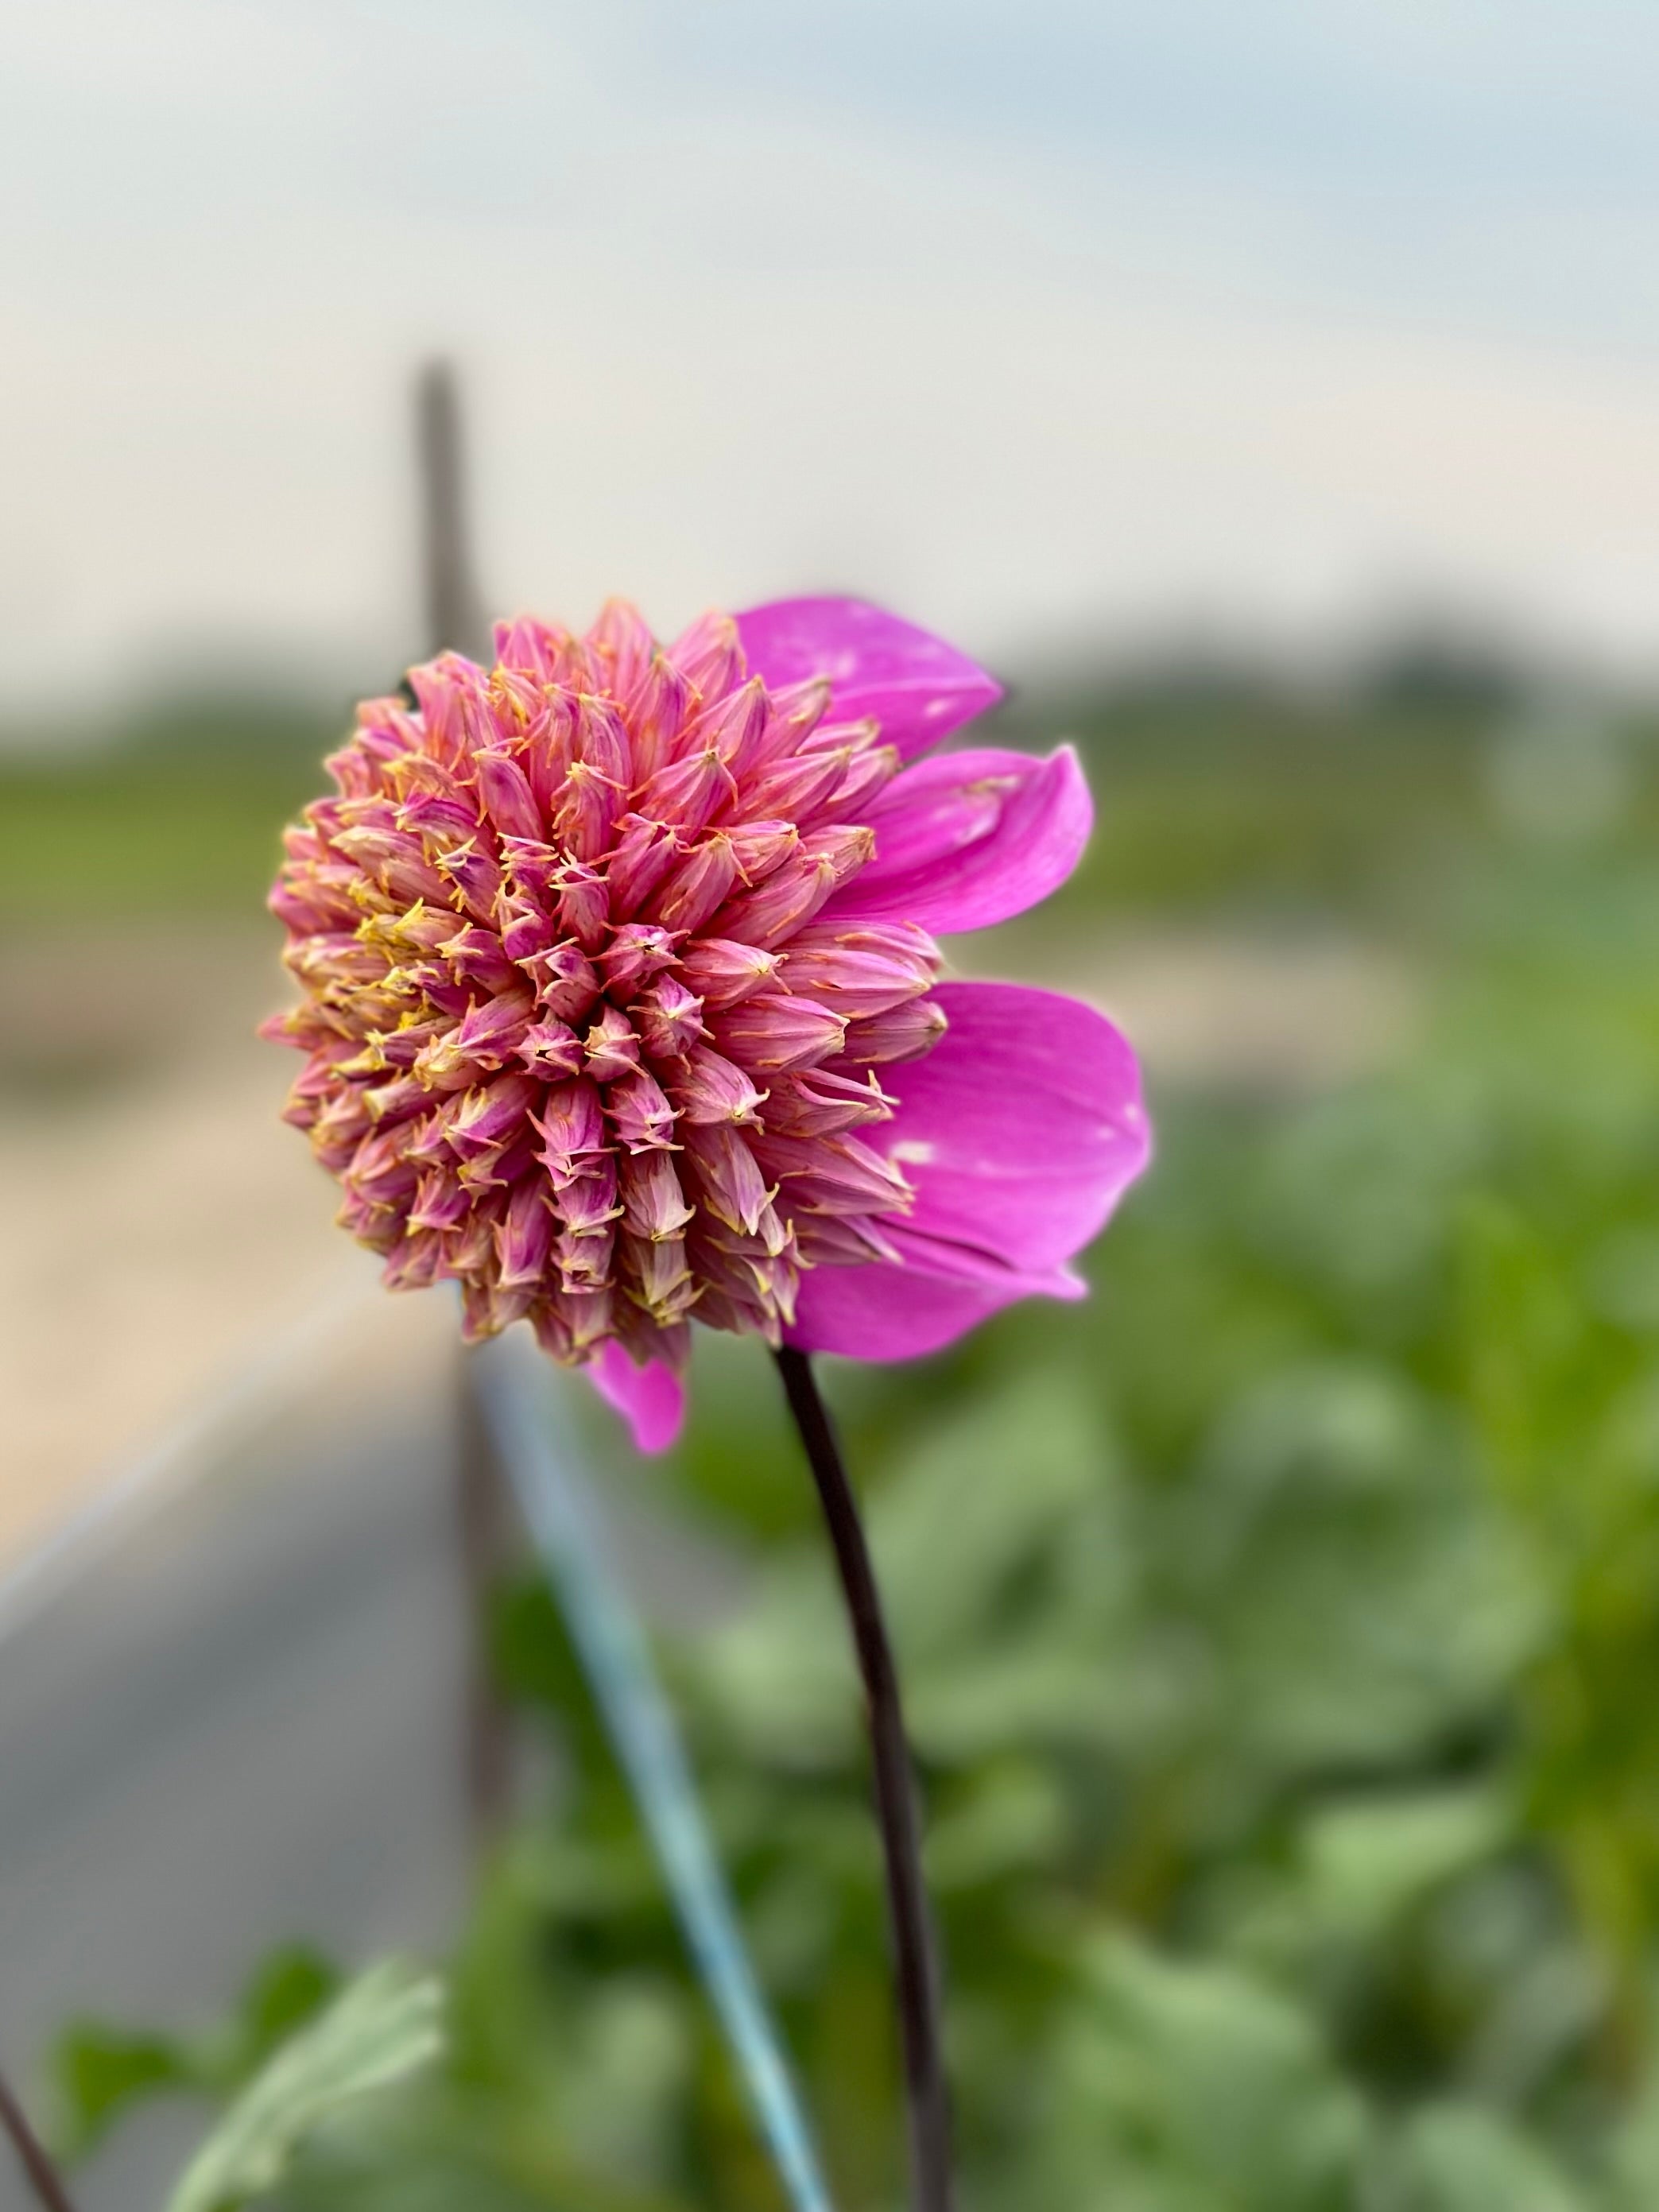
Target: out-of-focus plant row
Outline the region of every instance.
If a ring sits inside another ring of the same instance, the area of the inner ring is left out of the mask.
[[[1445,690],[1291,707],[1237,694],[1079,709],[1103,814],[1091,875],[1055,919],[1071,945],[1100,921],[1326,920],[1408,957],[1424,990],[1421,1030],[1397,1066],[1316,1098],[1162,1097],[1160,1164],[1103,1249],[1090,1304],[1019,1309],[926,1370],[831,1374],[871,1511],[933,1820],[928,1860],[950,1955],[951,2045],[969,2204],[1000,2212],[1637,2212],[1659,2203],[1659,787],[1641,724]],[[398,2212],[774,2212],[780,2198],[550,1601],[529,1584],[503,1595],[495,1628],[501,1680],[554,1749],[534,1803],[489,1871],[451,1968],[450,2052],[440,2072],[319,2130],[283,2187],[291,2212],[397,2206]],[[763,1982],[778,2005],[845,2212],[899,2201],[884,1927],[851,1670],[805,1481],[754,1348],[713,1345],[676,1488],[744,1561],[738,1601],[663,1648]],[[326,1996],[326,1976],[295,1966],[257,1984],[248,2019],[210,2047],[78,2030],[58,2069],[70,2135],[90,2141],[147,2085],[225,2086]]]
[[[1659,708],[1577,694],[1540,693],[1514,672],[1477,657],[1411,647],[1393,653],[1366,675],[1327,682],[1179,659],[1059,694],[1020,695],[984,728],[1044,749],[1061,732],[1080,738],[1101,810],[1097,836],[1072,905],[1135,918],[1266,908],[1294,917],[1372,909],[1402,873],[1452,860],[1516,807],[1550,821],[1584,815],[1630,837],[1659,830]],[[206,690],[148,701],[93,723],[15,722],[0,726],[0,809],[13,848],[0,890],[0,909],[48,918],[216,908],[244,918],[270,881],[277,826],[314,790],[317,761],[344,737],[349,708],[309,696]]]

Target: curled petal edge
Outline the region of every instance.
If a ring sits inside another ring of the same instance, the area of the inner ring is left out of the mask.
[[[1092,802],[1076,751],[1068,744],[1045,758],[988,749],[938,755],[905,769],[868,813],[876,838],[876,854],[825,908],[823,920],[908,921],[939,935],[985,927],[1015,916],[1046,898],[1070,877],[1083,853],[1093,824]]]
[[[832,715],[836,721],[875,719],[884,739],[908,760],[921,753],[1000,700],[1002,688],[986,671],[944,640],[867,602],[848,598],[809,597],[767,603],[736,617],[738,636],[750,666],[771,689],[818,678],[828,678],[833,690]]]

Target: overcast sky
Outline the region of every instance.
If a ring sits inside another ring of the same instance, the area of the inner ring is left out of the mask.
[[[608,590],[629,591],[665,629],[699,607],[823,584],[888,598],[994,658],[1201,626],[1273,639],[1320,640],[1398,608],[1440,605],[1659,672],[1659,12],[1644,0],[11,0],[0,15],[0,700],[107,687],[204,657],[266,668],[284,651],[350,681],[415,643],[404,390],[411,362],[435,346],[462,362],[472,404],[483,562],[492,602],[585,618]]]

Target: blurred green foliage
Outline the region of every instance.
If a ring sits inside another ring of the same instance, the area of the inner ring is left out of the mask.
[[[1293,684],[1266,675],[1171,665],[1111,685],[1017,699],[982,729],[1038,749],[1068,733],[1082,743],[1100,804],[1097,836],[1072,908],[1132,917],[1277,912],[1302,920],[1385,906],[1397,925],[1411,909],[1391,891],[1459,864],[1490,832],[1487,766],[1493,734],[1523,728],[1535,712],[1512,675],[1415,648],[1394,654],[1364,683]],[[0,908],[25,919],[216,911],[243,919],[275,870],[278,827],[322,786],[318,764],[350,728],[349,701],[204,690],[136,702],[130,712],[100,726],[0,726],[0,817],[9,830]],[[1659,829],[1659,780],[1644,769],[1621,811],[1625,842]],[[1621,708],[1614,718],[1620,738],[1644,757],[1656,733],[1651,709]]]
[[[10,731],[0,752],[0,820],[6,827],[6,866],[0,873],[0,914],[22,927],[218,912],[241,916],[257,908],[276,863],[279,829],[319,787],[318,762],[349,725],[345,710],[333,715],[299,699],[205,696],[143,708],[110,730]]]
[[[1323,702],[1162,692],[1030,718],[1083,733],[1103,807],[1091,870],[1024,948],[1086,944],[1088,929],[1281,922],[1360,936],[1408,960],[1424,995],[1420,1033],[1394,1065],[1319,1096],[1249,1088],[1156,1098],[1160,1160],[1096,1254],[1088,1306],[1017,1310],[939,1361],[829,1374],[870,1512],[932,1816],[928,1857],[950,1962],[950,2036],[968,2206],[995,2212],[1636,2212],[1659,2203],[1659,786],[1639,724],[1575,737],[1505,696],[1429,685]],[[441,2079],[316,2142],[285,2187],[290,2212],[398,2206],[399,2212],[776,2212],[781,2201],[550,1602],[531,1586],[504,1594],[495,1628],[501,1677],[553,1747],[541,1795],[490,1866],[452,1965],[452,2050]],[[902,2199],[886,1956],[854,1678],[811,1499],[765,1362],[750,1346],[709,1344],[675,1492],[744,1562],[742,1600],[663,1649],[759,1968],[796,2059],[843,2212],[876,2212]],[[1608,805],[1574,805],[1589,744],[1617,754]],[[100,2116],[68,2066],[64,2083],[83,2136]]]
[[[93,2149],[132,2105],[162,2091],[223,2098],[241,2089],[295,2031],[306,2026],[337,1992],[340,1978],[332,1965],[308,1947],[293,1944],[260,1960],[225,2021],[201,2034],[123,2031],[95,2020],[70,2021],[59,2034],[52,2056],[52,2070],[58,2087],[60,2112],[56,2145],[64,2157],[76,2160]]]
[[[238,2212],[283,2185],[313,2135],[342,2113],[356,2114],[364,2100],[422,2072],[441,2056],[444,2046],[442,1987],[436,1978],[399,1960],[386,1960],[367,1970],[282,2043],[242,2088],[193,2159],[168,2202],[167,2212]]]

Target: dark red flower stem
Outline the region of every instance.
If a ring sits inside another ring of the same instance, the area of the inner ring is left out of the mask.
[[[873,1792],[884,1853],[906,2080],[911,2161],[916,2212],[950,2212],[953,2203],[949,2106],[943,2068],[937,1951],[921,1865],[920,1811],[896,1668],[862,1522],[835,1433],[806,1354],[787,1347],[775,1354],[788,1401],[815,1480],[842,1589],[865,1692],[872,1756]]]
[[[0,2075],[0,2126],[9,2138],[21,2166],[40,2204],[49,2212],[75,2212],[74,2205],[55,2166],[28,2121],[3,2075]]]

